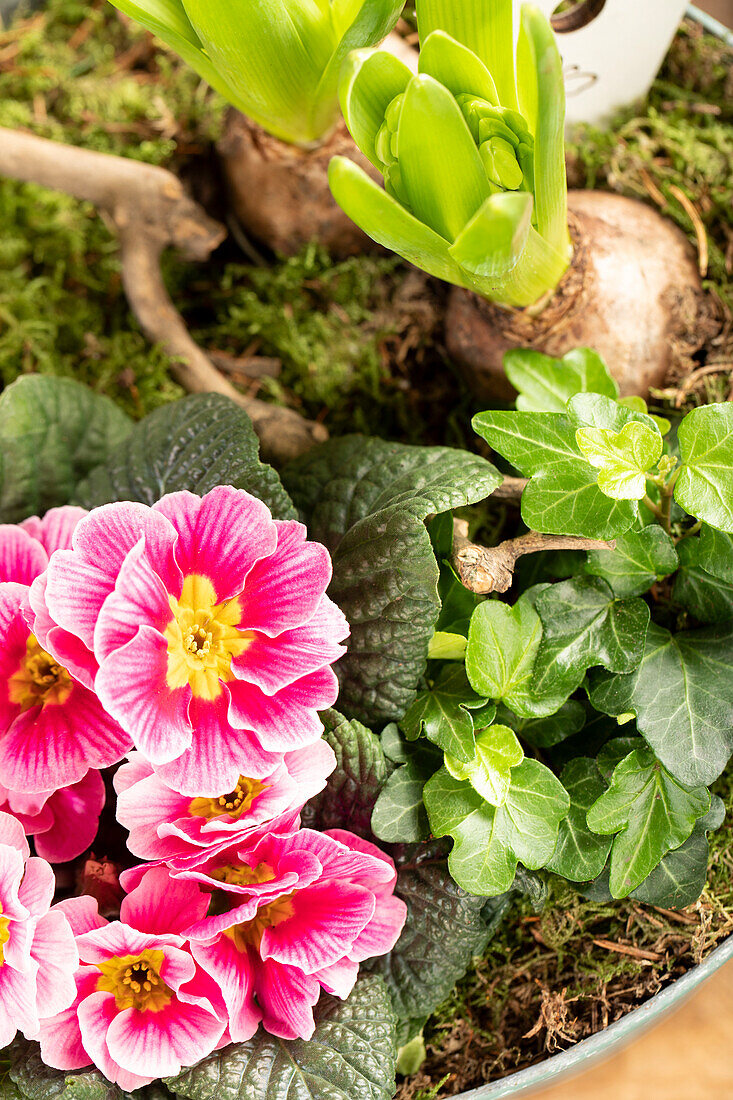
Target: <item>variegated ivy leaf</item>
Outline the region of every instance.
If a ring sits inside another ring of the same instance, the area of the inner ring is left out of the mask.
[[[475,791],[493,806],[502,806],[506,800],[511,784],[511,770],[522,762],[524,755],[522,748],[514,732],[506,726],[496,724],[487,728],[476,739],[476,754],[474,759],[466,763],[446,753],[445,758],[445,766],[454,778],[468,781]]]
[[[598,486],[605,495],[618,500],[638,500],[643,498],[646,492],[646,474],[658,461],[662,454],[663,442],[659,432],[637,422],[629,422],[618,432],[600,428],[581,428],[576,431],[576,440],[581,452],[590,464],[598,469]]]

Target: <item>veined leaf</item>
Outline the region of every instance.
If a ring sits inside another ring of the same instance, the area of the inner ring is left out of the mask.
[[[700,535],[699,564],[705,571],[733,585],[733,536],[725,534],[703,523]]]
[[[504,367],[509,381],[520,392],[515,405],[519,411],[565,413],[567,403],[575,394],[583,392],[597,392],[613,399],[618,397],[618,388],[601,357],[593,349],[579,348],[569,352],[559,360],[530,349],[512,349],[504,355]]]
[[[380,740],[373,732],[356,720],[348,720],[335,710],[331,709],[321,714],[325,728],[324,738],[334,751],[336,758],[336,768],[329,777],[326,788],[307,803],[302,815],[305,826],[323,831],[335,828],[346,829],[360,836],[370,838],[372,810],[379,794],[387,780],[388,764]]]
[[[708,833],[720,827],[725,817],[725,806],[718,796],[712,795],[711,810],[696,822],[693,832],[684,844],[667,854],[647,878],[632,892],[631,896],[645,903],[666,908],[681,909],[696,902],[705,887],[708,872],[709,854]]]
[[[582,703],[575,700],[568,700],[554,714],[538,718],[521,718],[503,705],[497,708],[497,720],[508,725],[519,735],[522,740],[538,748],[552,748],[580,731],[586,723],[586,713]]]
[[[513,607],[496,600],[488,600],[478,606],[471,619],[466,657],[466,673],[473,688],[483,696],[504,703],[517,714],[529,717],[528,709],[534,663],[542,635],[542,623],[536,610],[525,593]]]
[[[467,781],[475,791],[493,806],[502,806],[506,800],[511,786],[511,770],[523,762],[524,754],[515,734],[509,727],[496,724],[485,729],[476,739],[476,751],[475,758],[468,762],[457,759],[449,754],[445,753],[445,766],[454,778]]]
[[[701,539],[689,537],[678,543],[680,568],[675,579],[673,591],[673,600],[691,614],[702,624],[723,623],[733,619],[733,584],[710,573],[701,567]],[[728,537],[721,534],[721,538]]]
[[[499,99],[493,78],[485,65],[473,51],[441,30],[435,30],[421,44],[419,56],[419,71],[434,78],[456,96],[467,93],[485,100],[493,105],[498,105]]]
[[[420,39],[423,43],[435,30],[442,30],[474,52],[481,60],[492,74],[502,105],[513,109],[517,106],[514,66],[513,13],[512,0],[492,0],[490,13],[484,3],[457,3],[453,0],[416,0],[416,7]]]
[[[569,762],[564,768],[560,778],[570,798],[570,812],[560,823],[557,847],[547,865],[547,869],[573,882],[588,882],[600,875],[606,863],[612,842],[611,838],[595,834],[589,829],[586,816],[589,809],[601,796],[606,788],[596,762],[588,757],[578,757]]]
[[[602,549],[589,551],[586,573],[603,578],[612,587],[615,597],[622,598],[641,595],[647,591],[656,580],[660,580],[677,570],[679,563],[673,540],[658,524],[651,524],[640,531],[632,531],[617,537],[615,549]]]
[[[599,470],[598,477],[599,488],[608,496],[620,500],[639,500],[646,494],[646,474],[657,462],[662,455],[663,441],[658,431],[654,431],[640,423],[633,422],[625,425],[619,432],[596,428],[581,428],[576,431],[576,440],[581,452],[588,462]]]
[[[471,711],[483,706],[487,699],[474,691],[468,681],[463,665],[444,667],[430,687],[420,692],[400,722],[400,726],[409,740],[414,740],[422,734],[445,751],[460,760],[467,762],[475,758],[474,724]]]
[[[682,466],[674,490],[675,499],[688,513],[722,531],[733,532],[733,404],[721,403],[693,409],[680,424],[678,435]]]

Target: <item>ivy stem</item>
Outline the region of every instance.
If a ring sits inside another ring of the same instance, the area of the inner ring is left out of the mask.
[[[641,502],[650,510],[661,524],[666,527],[667,525],[667,520],[665,519],[665,515],[661,507],[654,502],[646,493]]]
[[[678,542],[695,535],[701,530],[702,526],[702,521],[697,521],[693,526],[681,534],[678,540]]]

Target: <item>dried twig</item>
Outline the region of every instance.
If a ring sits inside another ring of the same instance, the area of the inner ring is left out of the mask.
[[[18,180],[36,183],[93,203],[112,223],[119,237],[123,284],[131,307],[148,339],[161,345],[174,360],[172,368],[179,382],[190,392],[216,392],[226,395],[245,409],[260,437],[264,456],[281,460],[296,456],[327,436],[325,429],[294,412],[241,394],[216,368],[190,335],[183,320],[169,296],[161,274],[160,259],[165,248],[172,247],[187,261],[205,261],[222,240],[226,230],[187,195],[179,179],[169,171],[127,158],[94,152],[40,138],[23,132],[0,128],[1,175]]]
[[[662,961],[663,956],[657,952],[646,950],[632,946],[618,943],[617,942],[603,939],[593,939],[594,945],[606,950],[641,960],[655,962]]]
[[[571,536],[559,536],[543,534],[532,531],[492,548],[488,548],[472,543],[468,538],[468,523],[464,520],[454,519],[454,544],[452,564],[463,585],[471,591],[481,595],[496,592],[506,592],[512,585],[515,566],[519,557],[544,550],[574,550],[613,549],[616,541],[604,541]]]

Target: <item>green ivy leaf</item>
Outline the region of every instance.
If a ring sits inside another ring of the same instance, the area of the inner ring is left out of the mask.
[[[606,787],[595,760],[585,757],[579,757],[570,761],[562,771],[560,778],[570,798],[570,810],[568,815],[560,824],[557,846],[546,868],[573,882],[588,882],[600,875],[606,863],[612,842],[610,838],[594,834],[588,827],[586,816],[589,809],[601,797]]]
[[[590,667],[600,665],[616,673],[630,672],[640,664],[644,651],[644,640],[649,622],[649,608],[641,599],[615,600],[611,587],[598,577],[577,577],[549,587],[538,595],[536,605],[543,624],[543,635],[537,656],[529,698],[534,701],[535,712],[538,716],[556,711],[580,685]]]
[[[420,692],[400,723],[401,728],[409,740],[414,740],[422,734],[445,751],[459,760],[468,762],[474,758],[476,749],[474,731],[474,722],[470,711],[483,707],[487,699],[474,691],[468,681],[463,665],[447,665],[439,673],[430,687]]]
[[[591,465],[598,469],[598,486],[605,495],[617,500],[638,500],[644,497],[646,490],[646,474],[657,462],[662,455],[663,441],[658,431],[653,430],[638,422],[627,423],[619,432],[601,428],[579,428],[576,432],[576,440],[582,454]]]
[[[330,441],[287,467],[283,478],[309,528],[310,536],[325,543],[332,553],[335,575],[329,592],[351,624],[348,654],[335,666],[341,681],[341,706],[366,722],[401,718],[415,698],[416,687],[425,670],[428,646],[440,612],[438,589],[439,570],[424,521],[426,516],[485,499],[503,479],[489,462],[468,452],[438,447],[416,447],[355,436]]]
[[[638,669],[627,675],[593,674],[589,693],[593,707],[610,715],[636,715],[637,727],[662,763],[678,781],[688,786],[707,785],[713,782],[723,770],[733,750],[733,626],[708,628],[674,634],[655,624],[650,624],[643,657]]]
[[[526,742],[538,748],[552,748],[579,732],[584,727],[586,720],[586,713],[582,704],[574,699],[564,703],[554,715],[538,718],[521,718],[502,705],[497,709],[497,720],[509,726]]]
[[[371,829],[375,836],[387,843],[414,843],[427,839],[431,833],[423,801],[423,791],[427,781],[439,762],[435,761],[431,768],[426,769],[421,761],[409,760],[390,775],[374,807],[371,820]]]
[[[710,794],[705,786],[684,789],[660,763],[649,749],[641,748],[633,751],[618,764],[614,771],[609,788],[587,811],[588,826],[594,832],[605,835],[616,834],[611,851],[610,874],[610,891],[615,898],[624,897],[640,885],[660,862],[666,853],[682,845],[691,834],[697,820],[707,814],[710,808]]]
[[[700,566],[701,548],[700,539],[690,537],[681,541],[678,545],[680,568],[675,580],[672,596],[674,602],[682,607],[695,617],[700,623],[707,624],[723,623],[733,618],[733,585],[726,581],[708,572]],[[728,537],[721,534],[721,538]]]
[[[699,548],[699,564],[706,572],[733,585],[733,536],[725,534],[703,523],[700,535]]]
[[[509,727],[497,724],[487,728],[476,739],[476,754],[474,759],[467,763],[445,753],[445,766],[452,776],[459,780],[466,780],[474,790],[493,806],[502,806],[506,799],[510,790],[512,769],[520,764],[524,758],[524,752],[515,734]]]
[[[533,713],[530,686],[535,659],[542,635],[542,622],[529,597],[525,592],[513,607],[497,600],[488,600],[478,606],[471,619],[466,656],[466,673],[473,688],[485,697],[502,702],[517,714],[526,715]]]
[[[307,804],[303,813],[303,825],[323,831],[334,828],[343,828],[367,838],[371,835],[370,821],[374,804],[387,779],[388,767],[380,739],[358,721],[346,719],[334,709],[322,713],[325,729],[324,738],[334,751],[337,761],[336,768],[329,778],[326,788]]]
[[[546,533],[574,535],[600,539],[610,539],[630,529],[639,515],[636,501],[614,501],[598,488],[596,470],[581,456],[575,437],[576,425],[567,414],[492,411],[477,414],[473,421],[474,430],[530,480],[522,496],[521,509],[523,519],[528,527]]]
[[[678,559],[674,544],[669,535],[658,524],[651,524],[639,531],[628,532],[617,538],[615,549],[592,550],[588,554],[586,573],[600,577],[608,582],[618,599],[641,595],[647,591],[656,580],[661,580],[678,569]]]
[[[519,860],[532,871],[545,866],[552,855],[557,842],[559,823],[569,812],[570,800],[560,781],[543,765],[531,758],[512,769],[510,789],[502,806],[495,808],[483,799],[468,782],[457,780],[443,767],[425,786],[424,799],[433,833],[437,836],[450,835],[455,842],[449,858],[449,868],[457,883],[469,892],[491,896],[503,893],[511,887]]]
[[[377,975],[360,976],[350,996],[344,1002],[324,994],[315,1010],[316,1030],[311,1040],[282,1040],[260,1029],[251,1040],[214,1052],[193,1068],[165,1082],[175,1094],[188,1100],[322,1100],[327,1097],[331,1100],[392,1100],[395,1091],[396,1023],[387,988]]]
[[[228,398],[214,393],[191,396],[159,408],[139,422],[121,446],[116,447],[105,464],[96,468],[76,490],[76,501],[89,508],[117,500],[136,500],[151,505],[165,494],[185,489],[202,496],[220,483],[244,489],[265,502],[278,520],[294,518],[294,509],[274,469],[259,460],[259,442],[247,414]]]
[[[725,806],[718,796],[712,795],[711,810],[696,822],[693,832],[685,843],[665,856],[659,864],[630,896],[644,903],[673,909],[681,909],[693,904],[700,897],[707,879],[709,852],[708,833],[719,828],[725,817]]]
[[[96,394],[89,388],[71,380],[36,374],[21,377],[6,388],[0,397],[0,523],[15,523],[33,514],[43,514],[50,508],[66,504],[71,498],[77,484],[94,466],[103,461],[119,447],[132,429],[132,421],[107,398]]]
[[[675,500],[688,513],[722,531],[733,532],[733,404],[721,403],[693,409],[680,424],[678,434],[681,467],[674,491]]]
[[[618,386],[610,374],[602,358],[593,350],[586,348],[579,348],[571,351],[559,360],[530,349],[512,349],[504,355],[504,366],[509,382],[520,392],[516,402],[517,410],[528,412],[553,412],[564,413],[569,399],[580,392],[597,392],[612,398],[618,397]]]

